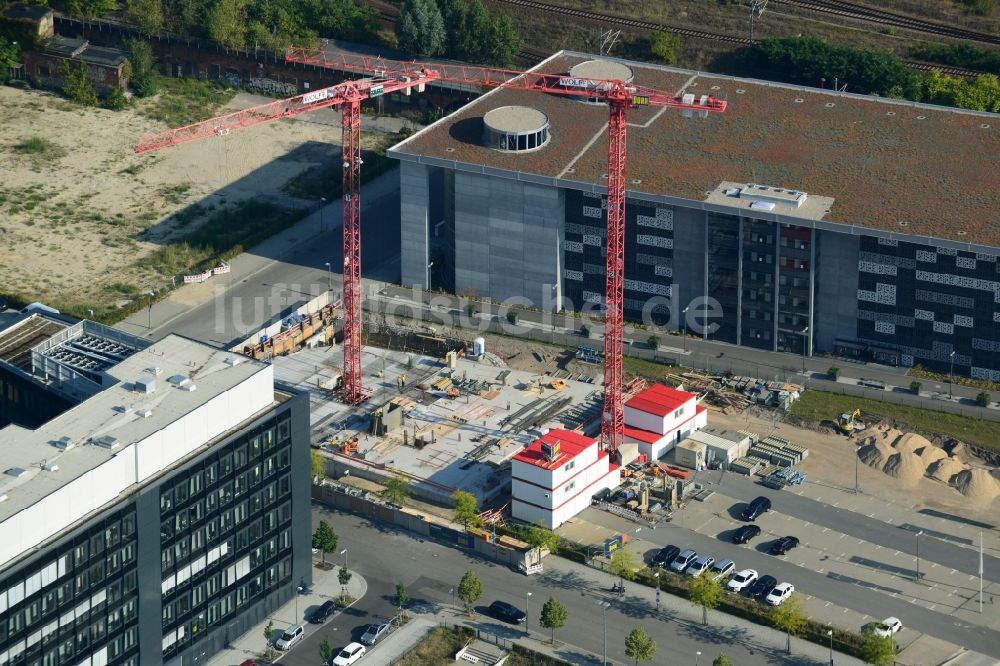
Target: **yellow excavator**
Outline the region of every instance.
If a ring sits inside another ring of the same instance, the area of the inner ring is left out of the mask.
[[[858,430],[864,429],[865,425],[857,420],[861,415],[860,409],[855,409],[853,413],[844,413],[839,416],[838,425],[842,433],[849,435],[855,431]]]

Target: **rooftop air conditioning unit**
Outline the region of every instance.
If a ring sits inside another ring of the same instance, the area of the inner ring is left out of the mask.
[[[64,436],[52,442],[55,447],[61,450],[66,451],[73,449],[75,445],[69,437]]]

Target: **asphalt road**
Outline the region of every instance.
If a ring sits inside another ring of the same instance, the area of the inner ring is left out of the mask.
[[[717,492],[737,500],[747,502],[758,496],[768,496],[772,501],[774,510],[868,542],[913,555],[917,554],[917,527],[893,525],[857,512],[845,510],[805,497],[767,488],[737,474],[725,474],[719,484],[720,472],[699,475],[699,481],[708,483]],[[926,535],[920,536],[919,555],[922,561],[934,562],[965,573],[979,576],[979,550],[957,546],[944,539]],[[984,580],[1000,581],[1000,558],[984,554]],[[877,511],[877,505],[873,505],[872,510]]]
[[[282,657],[281,662],[284,666],[316,666],[319,662],[319,648],[324,638],[329,637],[334,649],[334,655],[352,641],[358,641],[368,625],[378,619],[392,617],[396,612],[390,601],[393,594],[395,584],[375,577],[364,575],[368,586],[367,593],[356,604],[327,621],[323,626],[309,634],[303,641]],[[304,617],[309,617],[315,607],[301,608],[305,613]],[[341,543],[349,543],[342,536]]]
[[[276,258],[269,266],[247,278],[228,285],[225,297],[202,304],[175,318],[158,328],[157,335],[175,333],[220,346],[228,346],[245,337],[247,332],[256,330],[299,301],[308,300],[330,287],[336,292],[341,292],[342,234],[339,224],[330,231],[317,236],[293,255]],[[400,200],[399,189],[381,197],[365,202],[362,247],[363,274],[367,278],[385,281],[398,281],[400,245],[398,226]],[[326,262],[331,263],[332,273],[325,266]]]
[[[452,606],[452,591],[465,571],[473,568],[484,583],[483,608],[498,597],[524,609],[526,592],[533,592],[528,617],[534,637],[548,638],[538,624],[541,605],[551,594],[558,597],[568,610],[566,626],[556,632],[556,638],[596,656],[599,663],[603,645],[603,622],[596,601],[603,598],[606,590],[571,572],[561,571],[555,563],[546,573],[531,578],[460,551],[370,522],[360,517],[317,509],[341,537],[338,547],[344,546],[352,553],[366,553],[352,561],[352,566],[368,580],[369,590],[364,601],[354,606],[358,616],[337,620],[334,643],[338,647],[346,643],[344,632],[365,625],[373,614],[392,612],[386,601],[373,599],[381,595],[390,598],[396,581],[405,584],[413,605]],[[661,648],[657,659],[672,663],[693,663],[696,651],[703,651],[702,662],[708,664],[720,652],[725,652],[733,662],[743,665],[773,664],[820,665],[794,652],[791,656],[764,650],[751,632],[723,630],[679,619],[666,611],[657,619],[653,592],[649,589],[629,584],[625,597],[611,599],[612,606],[607,610],[608,658],[616,663],[632,663],[624,654],[624,635],[637,625],[645,626]],[[323,628],[281,661],[285,664],[315,664],[318,646],[328,629]],[[478,627],[515,640],[523,637],[523,630],[481,616]]]
[[[962,621],[952,616],[909,603],[892,586],[892,579],[887,577],[885,584],[879,585],[848,579],[833,573],[820,573],[791,563],[767,553],[770,539],[757,540],[748,545],[738,545],[731,543],[728,529],[715,538],[667,523],[657,529],[643,531],[644,539],[660,546],[671,544],[682,548],[691,548],[701,554],[711,554],[716,560],[733,559],[737,569],[753,568],[761,575],[772,575],[778,580],[792,583],[797,591],[809,594],[840,607],[855,610],[877,618],[896,616],[902,619],[906,627],[1000,659],[1000,631]],[[621,521],[612,515],[594,511],[588,514],[588,520],[607,527],[611,530],[620,530]],[[785,503],[775,506],[776,511],[785,511]],[[647,558],[653,553],[641,553]],[[807,535],[797,535],[807,540]]]

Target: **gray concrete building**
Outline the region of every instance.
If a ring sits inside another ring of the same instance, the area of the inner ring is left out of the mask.
[[[836,354],[906,366],[920,365],[1000,380],[1000,121],[995,115],[616,60],[596,62],[588,54],[560,52],[539,65],[536,70],[564,75],[567,87],[581,77],[618,78],[677,95],[714,96],[729,101],[726,113],[706,114],[651,107],[634,107],[629,114],[626,225],[625,318],[694,330],[708,339],[775,351]],[[498,300],[513,299],[546,309],[582,307],[603,300],[607,132],[607,106],[580,97],[506,88],[491,91],[389,150],[401,164],[402,282],[409,286],[439,288]]]
[[[15,424],[0,429],[0,456],[4,461],[0,489],[0,664],[185,665],[202,663],[291,598],[299,586],[311,582],[308,415],[308,396],[275,390],[272,366],[173,335],[151,344],[85,321],[36,342],[30,352],[67,397],[79,392],[74,405],[32,430]],[[34,330],[35,320],[27,319],[5,331],[0,342]]]

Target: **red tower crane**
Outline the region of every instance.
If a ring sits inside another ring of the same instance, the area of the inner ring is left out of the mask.
[[[233,130],[334,106],[340,107],[342,114],[342,148],[343,170],[342,205],[343,237],[343,292],[344,320],[343,337],[344,363],[340,396],[347,404],[358,404],[369,396],[362,384],[361,356],[362,298],[360,213],[361,121],[360,105],[363,100],[416,86],[421,90],[426,82],[437,78],[433,72],[423,72],[413,76],[382,76],[343,83],[287,99],[271,102],[161,133],[142,137],[135,149],[138,154],[211,136],[227,134]]]
[[[287,61],[373,75],[377,78],[343,84],[323,90],[344,92],[331,93],[329,98],[314,99],[322,90],[257,107],[143,139],[136,152],[230,131],[228,130],[330,106],[344,105],[344,206],[345,396],[359,401],[364,398],[360,370],[360,202],[357,177],[360,162],[359,141],[360,101],[372,97],[373,81],[386,82],[377,94],[403,89],[434,80],[491,87],[502,86],[545,93],[602,99],[609,105],[608,183],[604,363],[604,406],[602,414],[602,448],[616,455],[624,439],[623,373],[622,368],[626,142],[628,109],[634,106],[657,106],[704,112],[724,112],[728,103],[710,96],[676,95],[616,80],[570,78],[559,74],[457,65],[397,62],[374,57],[329,53],[320,50],[292,49],[286,57]]]

